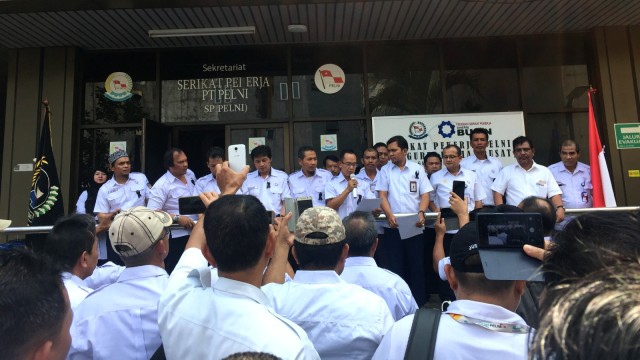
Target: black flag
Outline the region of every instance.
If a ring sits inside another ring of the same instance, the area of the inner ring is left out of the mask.
[[[28,225],[33,226],[53,225],[58,218],[64,215],[64,210],[61,189],[52,149],[51,126],[51,114],[49,109],[48,102],[45,101],[45,111],[44,122],[40,140],[30,192],[28,218]]]

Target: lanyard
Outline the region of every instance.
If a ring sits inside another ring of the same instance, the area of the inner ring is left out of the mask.
[[[516,324],[493,322],[478,319],[470,318],[460,314],[448,313],[449,316],[454,320],[462,324],[467,324],[476,325],[492,331],[496,331],[500,332],[511,333],[524,334],[529,332],[529,327]]]

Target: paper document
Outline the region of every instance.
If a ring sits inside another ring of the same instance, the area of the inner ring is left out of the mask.
[[[374,198],[372,199],[362,199],[360,203],[358,205],[356,209],[356,211],[372,212],[372,211],[376,209],[380,209],[381,203],[381,199],[379,198]]]
[[[424,227],[416,227],[416,224],[419,220],[418,213],[413,214],[395,214],[399,232],[400,234],[400,238],[404,240],[423,233]]]

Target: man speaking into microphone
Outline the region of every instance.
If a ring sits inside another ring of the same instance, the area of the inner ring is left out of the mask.
[[[352,150],[346,149],[341,151],[339,162],[340,174],[332,179],[325,187],[325,196],[327,206],[336,210],[341,218],[344,218],[356,210],[357,206],[363,198],[370,198],[374,197],[372,192],[365,191],[364,184],[360,185],[356,179],[355,172],[357,164],[357,154]]]

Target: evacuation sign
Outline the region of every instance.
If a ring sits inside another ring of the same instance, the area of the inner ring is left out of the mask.
[[[614,125],[615,131],[616,145],[618,149],[640,148],[640,123],[619,123]]]

